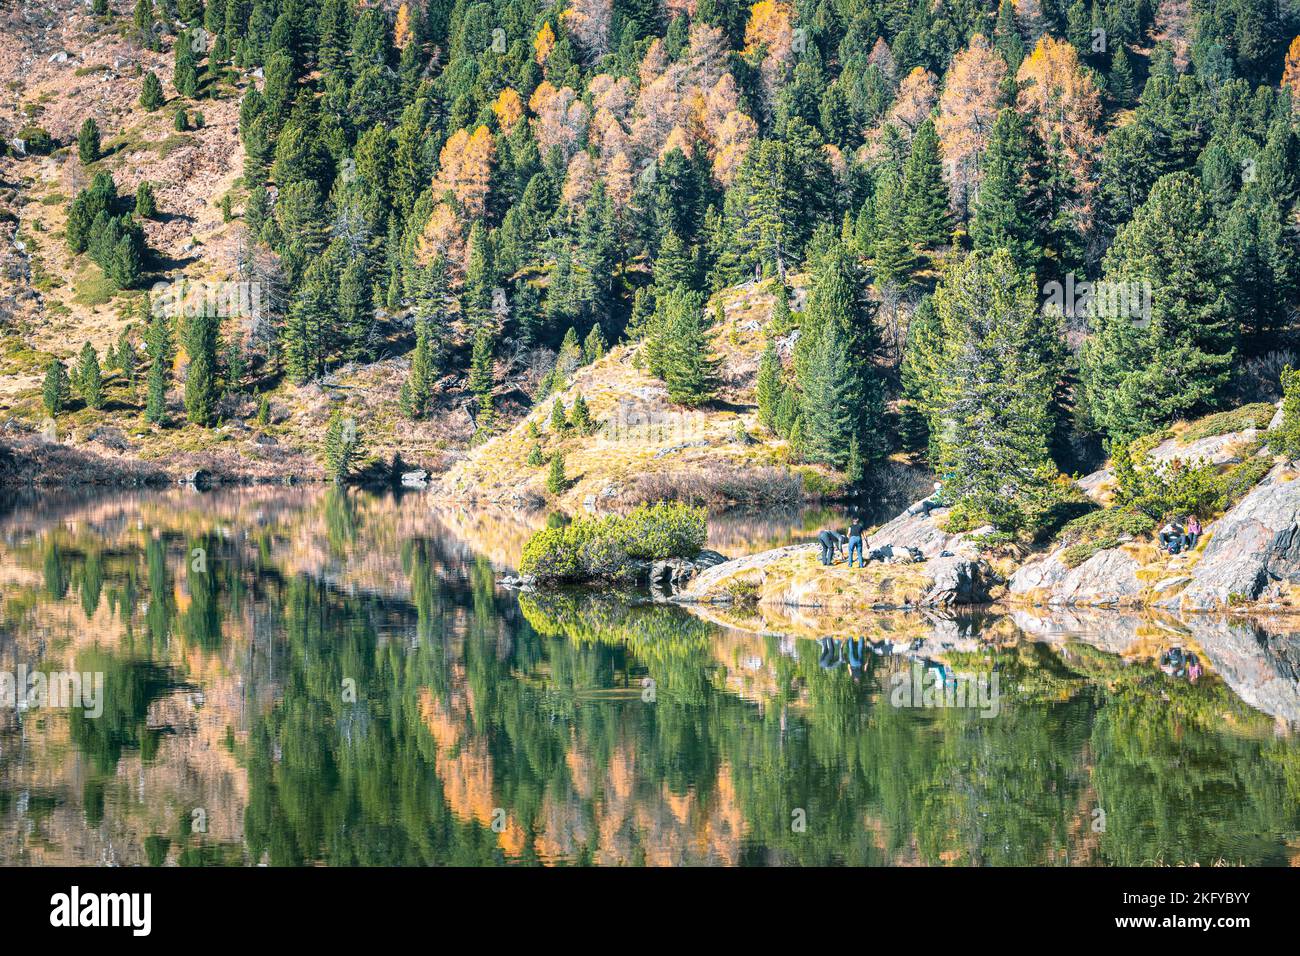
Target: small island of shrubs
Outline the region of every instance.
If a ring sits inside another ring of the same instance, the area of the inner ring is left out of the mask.
[[[645,575],[649,562],[671,558],[694,558],[705,545],[707,531],[705,509],[674,502],[640,506],[625,515],[613,515],[597,518],[580,518],[562,526],[546,528],[535,533],[524,546],[519,573],[544,583],[565,584],[597,582],[630,583]]]

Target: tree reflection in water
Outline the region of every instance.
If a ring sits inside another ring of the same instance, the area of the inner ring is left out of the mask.
[[[1247,706],[1213,673],[1195,685],[1161,675],[1146,655],[1075,640],[1050,644],[1027,639],[1010,619],[994,615],[949,625],[902,614],[863,622],[867,635],[933,641],[952,670],[997,674],[1004,699],[993,718],[974,709],[894,707],[889,688],[910,665],[904,657],[870,655],[859,680],[845,666],[821,667],[816,641],[721,627],[678,607],[591,594],[519,595],[496,588],[494,567],[432,519],[420,499],[378,498],[333,490],[183,496],[166,492],[93,500],[50,518],[18,509],[5,516],[2,666],[103,671],[106,697],[104,716],[37,710],[0,715],[0,861],[385,865],[604,864],[1283,864],[1296,861],[1300,806],[1300,747],[1272,716]],[[1271,638],[1294,650],[1294,635]]]

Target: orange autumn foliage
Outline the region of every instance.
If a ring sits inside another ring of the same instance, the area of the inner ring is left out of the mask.
[[[479,126],[472,135],[465,129],[456,130],[444,145],[439,155],[439,170],[433,181],[434,195],[440,197],[449,192],[455,199],[466,222],[481,217],[484,213],[496,143],[487,126]]]
[[[929,115],[937,98],[937,79],[934,74],[922,67],[917,66],[902,81],[894,104],[889,114],[889,119],[903,132],[905,140],[909,142],[916,130]]]
[[[511,87],[504,87],[492,104],[492,109],[503,131],[509,132],[523,115],[524,109],[522,100],[518,93]]]
[[[1102,141],[1098,128],[1101,115],[1101,95],[1091,75],[1083,68],[1076,49],[1069,43],[1044,34],[1030,56],[1023,62],[1017,75],[1021,88],[1018,98],[1018,108],[1031,117],[1037,131],[1044,142],[1058,141],[1084,194],[1089,192],[1096,186],[1093,169]]]
[[[544,65],[556,43],[556,36],[549,22],[545,22],[534,38],[535,60],[540,65]]]
[[[1289,89],[1293,104],[1300,108],[1300,36],[1296,36],[1291,43],[1285,58],[1281,82],[1284,88]]]
[[[394,30],[394,44],[399,50],[405,48],[412,38],[411,18],[408,4],[404,3],[399,8],[395,19]]]
[[[977,189],[979,158],[987,146],[989,136],[998,112],[1001,85],[1007,73],[1006,62],[982,34],[974,34],[968,47],[955,55],[947,75],[940,101],[936,126],[954,205],[959,209],[964,208],[970,195]]]

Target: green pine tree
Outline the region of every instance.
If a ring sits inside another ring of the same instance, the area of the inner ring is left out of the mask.
[[[571,422],[576,431],[582,435],[590,434],[595,427],[587,404],[580,392],[575,399],[571,414]]]
[[[909,157],[904,170],[903,187],[903,202],[905,209],[905,231],[912,245],[922,249],[934,249],[948,244],[951,236],[948,208],[948,191],[944,180],[938,138],[933,121],[927,118],[918,128],[913,138]]]
[[[703,295],[678,287],[661,301],[663,315],[654,336],[658,341],[657,349],[663,380],[667,386],[669,397],[675,403],[693,407],[711,401],[716,391],[718,370],[722,361],[713,353]]]
[[[546,481],[546,490],[553,495],[560,495],[569,488],[569,480],[566,474],[564,456],[562,451],[557,450],[552,457]]]
[[[977,252],[950,267],[933,296],[943,342],[930,429],[940,470],[948,477],[947,487],[952,497],[1000,527],[1014,528],[1020,523],[1026,499],[1040,486],[1044,472],[1050,470],[1049,442],[1055,426],[1053,415],[1056,390],[1063,368],[1063,342],[1058,319],[1039,308],[1035,281],[1031,272],[1019,269],[1005,248],[988,254]]]
[[[189,30],[184,30],[177,37],[174,47],[175,62],[173,76],[173,84],[180,96],[192,99],[198,95],[199,79],[197,59],[193,49],[193,36]]]
[[[204,309],[187,319],[184,329],[184,342],[189,361],[185,379],[184,400],[187,416],[190,422],[203,426],[211,425],[215,418],[218,389],[217,382],[217,364],[219,328],[219,319],[213,310]]]
[[[905,288],[919,264],[908,234],[902,184],[897,174],[891,169],[886,170],[878,183],[874,203],[876,218],[873,230],[875,237],[872,251],[874,275],[877,285],[884,287]]]
[[[88,117],[83,123],[78,134],[78,155],[82,163],[88,165],[98,160],[101,155],[101,139],[99,127],[93,118]]]
[[[79,355],[77,367],[74,374],[74,380],[78,393],[88,407],[96,409],[102,408],[104,402],[103,379],[97,353],[93,346],[87,341],[83,345]]]
[[[606,344],[600,324],[594,323],[588,335],[583,346],[584,359],[586,363],[591,363],[604,356],[606,349]]]
[[[172,354],[172,344],[170,322],[165,315],[158,314],[152,320],[147,333],[146,344],[151,364],[147,385],[146,419],[155,424],[166,424],[166,396],[169,383]]]
[[[1085,344],[1080,364],[1084,395],[1093,423],[1111,439],[1126,440],[1145,435],[1179,417],[1216,407],[1223,396],[1236,355],[1239,326],[1230,298],[1229,256],[1225,254],[1209,200],[1196,176],[1183,172],[1163,176],[1131,220],[1118,234],[1103,262],[1104,285],[1092,301],[1095,333]]]
[[[159,77],[152,71],[147,71],[144,76],[139,101],[140,106],[147,111],[152,112],[160,108],[164,102],[164,96]]]
[[[42,394],[44,406],[47,412],[51,417],[56,418],[66,407],[69,399],[70,385],[66,368],[61,360],[51,358],[47,365]]]
[[[135,214],[140,219],[153,218],[157,212],[156,201],[152,186],[148,181],[142,181],[137,188],[135,199]]]
[[[988,147],[983,158],[983,174],[970,232],[974,249],[987,253],[999,248],[1006,249],[1019,269],[1035,268],[1041,256],[1041,249],[1031,201],[1027,172],[1029,157],[1029,133],[1024,120],[1016,110],[1008,108],[1001,111],[993,126]]]
[[[328,476],[337,483],[344,483],[349,476],[353,462],[359,448],[359,436],[355,420],[341,409],[337,408],[332,412],[327,426],[324,443],[324,454]]]
[[[1110,93],[1115,102],[1121,105],[1126,105],[1132,100],[1134,88],[1134,76],[1131,62],[1124,44],[1120,43],[1115,45],[1111,60],[1108,87]]]
[[[776,432],[777,408],[782,392],[782,367],[775,343],[769,338],[760,361],[756,383],[756,399],[759,421],[770,432]]]

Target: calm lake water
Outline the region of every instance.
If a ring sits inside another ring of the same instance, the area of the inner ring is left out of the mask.
[[[55,496],[0,502],[0,674],[102,674],[99,717],[86,706],[0,706],[0,864],[359,865],[412,864],[1295,865],[1300,863],[1300,626],[1120,614],[872,615],[833,637],[868,637],[861,668],[849,647],[817,644],[825,630],[812,615],[711,614],[591,595],[522,596],[496,587],[532,528],[507,514],[432,509],[426,499],[295,488]],[[711,544],[731,555],[807,537],[840,513],[732,516],[714,522]],[[1197,654],[1206,671],[1196,682],[1160,670],[1159,656],[1175,646]],[[963,695],[910,695],[939,673]]]

